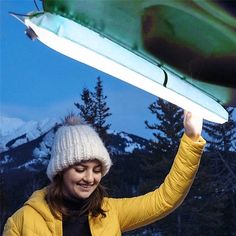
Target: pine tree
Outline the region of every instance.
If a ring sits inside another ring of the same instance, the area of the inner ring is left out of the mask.
[[[220,198],[220,203],[218,200],[218,212],[220,212],[222,216],[221,223],[222,224],[221,235],[231,235],[232,231],[232,226],[236,227],[236,216],[234,212],[236,212],[236,197],[235,193],[236,189],[236,152],[235,148],[236,144],[236,123],[233,119],[233,113],[234,109],[229,107],[225,109],[229,112],[229,119],[227,123],[221,124],[216,124],[208,122],[204,123],[204,131],[208,134],[207,141],[209,143],[208,148],[209,152],[208,157],[209,159],[207,168],[208,178],[209,178],[208,185],[211,184],[212,187],[211,190],[215,197],[215,202]]]
[[[213,151],[217,150],[218,151],[224,152],[224,153],[234,149],[236,152],[235,148],[236,144],[236,123],[233,119],[232,115],[234,110],[231,106],[225,109],[227,110],[229,114],[229,121],[223,124],[217,124],[209,122],[204,123],[204,129],[206,133],[207,133],[209,137],[207,141],[209,145],[208,149]]]
[[[183,110],[176,106],[162,99],[158,99],[150,105],[149,109],[153,115],[154,113],[156,120],[157,118],[157,122],[153,124],[149,124],[149,123],[150,122],[146,121],[145,122],[147,128],[152,130],[153,132],[154,130],[153,135],[155,138],[156,144],[156,148],[160,150],[163,154],[171,155],[176,152],[177,149],[180,141],[181,136],[183,132]]]
[[[95,103],[92,96],[91,92],[86,88],[84,88],[82,92],[81,97],[82,103],[74,103],[75,106],[80,110],[79,115],[84,121],[93,126],[95,125],[95,120],[97,112],[96,113],[96,108]]]
[[[170,168],[177,150],[183,130],[183,126],[182,121],[183,114],[183,110],[170,103],[162,99],[158,99],[150,105],[149,109],[156,119],[156,123],[150,124],[147,120],[145,123],[147,128],[153,131],[154,140],[152,140],[152,148],[150,157],[144,159],[143,167],[146,174],[145,178],[147,178],[150,180],[143,186],[143,190],[144,189],[150,190],[150,188],[153,184],[160,185],[163,181]]]
[[[106,141],[107,137],[107,131],[110,127],[111,125],[107,123],[107,118],[112,115],[109,111],[110,109],[107,105],[106,98],[108,97],[103,94],[103,88],[102,81],[99,76],[97,79],[97,83],[95,87],[93,92],[92,92],[86,88],[84,88],[82,93],[81,96],[81,103],[74,103],[75,106],[80,110],[79,114],[82,119],[93,126],[93,127],[98,133],[103,140],[104,141]]]
[[[95,119],[94,126],[96,130],[103,139],[104,140],[105,140],[107,135],[107,131],[110,127],[112,125],[108,124],[107,123],[107,118],[112,115],[111,114],[109,111],[110,109],[107,105],[107,101],[106,103],[107,95],[106,97],[103,93],[103,88],[102,81],[99,76],[97,79],[97,84],[95,87],[95,92],[92,93],[93,100],[96,108],[96,114]]]
[[[183,110],[172,104],[162,99],[158,99],[150,105],[149,109],[154,116],[155,114],[156,121],[153,125],[146,121],[145,122],[147,128],[153,131],[154,140],[153,140],[153,150],[151,150],[152,153],[150,157],[144,158],[143,168],[144,176],[144,180],[140,188],[143,194],[144,193],[158,187],[164,180],[170,169],[172,164],[180,142],[181,137],[183,133]],[[167,235],[170,233],[170,235],[179,235],[176,233],[181,231],[179,225],[181,218],[181,211],[179,211],[178,214],[174,214],[170,217],[165,220],[161,221],[149,226],[148,229],[156,233],[159,229],[160,231]]]
[[[209,175],[212,171],[212,175],[214,176],[215,185],[218,190],[220,189],[229,190],[236,187],[236,173],[235,175],[236,167],[236,160],[232,157],[234,152],[236,151],[234,147],[236,142],[236,122],[234,121],[232,116],[233,112],[233,108],[227,108],[229,115],[229,119],[227,123],[221,124],[216,124],[208,122],[204,123],[204,129],[208,136],[207,141],[209,144],[208,149],[210,153],[211,160],[210,165],[213,169],[209,169]]]

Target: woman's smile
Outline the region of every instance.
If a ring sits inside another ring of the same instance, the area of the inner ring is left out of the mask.
[[[89,161],[85,161],[78,164],[72,166],[65,170],[63,177],[63,192],[65,196],[70,196],[78,198],[88,198],[93,192],[96,188],[100,182],[102,177],[102,168],[101,163],[97,160],[93,160]]]

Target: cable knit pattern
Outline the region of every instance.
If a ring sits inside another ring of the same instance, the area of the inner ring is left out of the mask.
[[[112,164],[109,154],[102,141],[94,129],[87,125],[77,125],[73,126],[63,126],[59,128],[55,136],[54,142],[52,147],[51,158],[47,170],[47,175],[51,182],[53,178],[57,173],[66,168],[82,161],[98,159],[102,163],[103,169],[103,175],[107,174]]]

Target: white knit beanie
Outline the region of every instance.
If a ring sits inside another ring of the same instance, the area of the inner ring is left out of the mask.
[[[48,178],[52,181],[55,175],[62,170],[66,168],[82,161],[93,160],[95,159],[101,161],[103,173],[102,171],[103,176],[107,174],[112,164],[109,154],[102,141],[96,132],[88,125],[81,124],[77,125],[71,124],[73,125],[67,124],[59,128],[55,135],[54,142],[52,147],[51,158],[48,165],[47,170],[47,174]]]

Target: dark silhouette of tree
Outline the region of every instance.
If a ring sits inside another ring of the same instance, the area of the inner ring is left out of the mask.
[[[159,150],[164,154],[171,156],[175,153],[178,147],[180,139],[182,135],[183,131],[183,110],[180,108],[162,99],[158,99],[149,106],[149,109],[155,117],[157,121],[153,124],[149,124],[149,122],[145,120],[146,127],[153,131],[153,135],[155,139],[156,145],[155,149]]]
[[[208,148],[211,157],[209,165],[212,169],[212,175],[214,176],[215,187],[217,191],[223,190],[227,192],[236,190],[236,159],[231,157],[235,154],[235,150],[234,146],[236,142],[236,123],[232,117],[233,112],[233,108],[227,108],[229,115],[229,119],[227,123],[221,124],[216,124],[208,122],[204,123],[204,129],[208,135],[207,140],[209,144]],[[209,175],[211,172],[211,170],[209,170]]]
[[[149,106],[149,109],[156,119],[156,123],[152,124],[145,120],[146,127],[152,131],[154,136],[153,145],[150,156],[146,158],[143,158],[143,172],[144,177],[140,189],[142,193],[152,190],[158,187],[164,180],[170,169],[177,151],[181,138],[183,134],[183,110],[180,108],[162,99],[158,99]],[[156,232],[161,231],[165,235],[181,235],[182,233],[182,212],[178,211],[177,213],[173,214],[165,219],[157,222],[147,227],[150,232]]]
[[[93,92],[89,91],[87,88],[83,89],[81,96],[82,103],[74,103],[76,107],[80,110],[79,114],[82,118],[85,121],[93,126],[103,140],[105,142],[106,142],[108,135],[107,137],[107,132],[111,125],[107,123],[107,119],[110,115],[111,117],[110,109],[107,104],[106,99],[107,101],[107,97],[103,92],[103,86],[102,81],[99,76],[98,78],[97,76],[97,82]]]
[[[215,151],[228,152],[229,150],[233,151],[232,150],[236,151],[236,145],[235,147],[236,141],[236,123],[233,119],[232,115],[234,110],[231,106],[225,109],[229,112],[229,121],[223,124],[217,124],[210,122],[205,122],[204,125],[204,129],[205,131],[208,135],[207,141],[209,145],[208,144],[208,149],[211,151]]]
[[[82,92],[81,97],[82,103],[74,103],[76,107],[80,110],[79,115],[85,122],[92,125],[93,126],[95,125],[96,109],[95,103],[92,96],[91,92],[86,88],[84,88]]]
[[[233,119],[232,115],[234,110],[230,108],[226,108],[229,114],[229,119],[227,123],[221,124],[215,124],[207,121],[204,125],[204,130],[208,135],[207,140],[208,144],[207,148],[209,152],[208,156],[209,160],[207,164],[208,186],[211,185],[211,191],[214,197],[213,199],[218,207],[217,211],[221,216],[221,226],[218,232],[220,232],[220,235],[233,235],[236,230],[236,193],[236,154],[235,150],[236,138],[236,123]]]
[[[110,109],[107,105],[106,99],[107,101],[107,97],[105,94],[104,96],[103,89],[102,81],[99,76],[97,79],[97,84],[95,87],[95,92],[92,93],[94,102],[95,102],[96,112],[96,114],[94,126],[99,135],[104,138],[105,141],[107,133],[107,132],[111,125],[109,124],[107,124],[107,118],[112,115],[111,114],[109,111]]]

